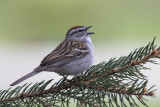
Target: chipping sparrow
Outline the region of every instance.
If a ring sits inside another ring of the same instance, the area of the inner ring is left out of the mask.
[[[92,32],[87,32],[87,31],[91,26],[86,27],[84,26],[74,26],[67,32],[66,37],[64,41],[58,45],[58,47],[45,57],[41,62],[41,64],[30,73],[22,77],[10,85],[13,86],[35,75],[43,71],[46,71],[55,72],[62,76],[67,75],[75,75],[80,73],[84,71],[89,68],[92,64],[94,59],[93,50],[93,46],[90,37],[91,34],[95,34]]]

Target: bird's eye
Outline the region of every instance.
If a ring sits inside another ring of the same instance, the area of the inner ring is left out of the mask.
[[[82,30],[79,30],[79,32],[82,32]]]

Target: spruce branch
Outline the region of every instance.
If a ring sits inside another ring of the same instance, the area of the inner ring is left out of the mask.
[[[13,89],[9,88],[8,90],[0,90],[0,106],[7,107],[16,107],[21,105],[25,107],[30,106],[56,107],[69,107],[72,103],[76,103],[76,106],[103,107],[108,107],[108,106],[112,107],[117,106],[117,107],[122,106],[126,107],[127,105],[134,106],[139,106],[138,101],[143,105],[147,107],[146,100],[143,98],[146,96],[154,96],[155,89],[153,89],[154,85],[147,89],[148,78],[140,71],[145,70],[150,69],[144,66],[147,63],[157,64],[154,59],[156,58],[160,58],[160,47],[156,48],[155,44],[154,46],[155,37],[154,40],[144,47],[137,49],[132,52],[127,56],[122,56],[119,58],[112,58],[107,62],[102,62],[98,64],[93,66],[85,72],[73,77],[71,80],[67,80],[66,77],[58,81],[48,88],[47,88],[53,80],[38,82],[34,84],[24,84],[23,86],[19,86]]]

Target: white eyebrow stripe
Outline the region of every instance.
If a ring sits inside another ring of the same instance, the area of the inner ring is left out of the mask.
[[[86,28],[87,27],[83,27],[76,29],[72,29],[69,34],[75,33],[76,32],[80,30],[85,30]]]

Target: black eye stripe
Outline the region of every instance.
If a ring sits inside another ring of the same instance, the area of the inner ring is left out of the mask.
[[[84,31],[80,29],[79,32],[80,32]]]
[[[87,30],[86,27],[80,27],[82,28],[71,29],[69,33],[67,33],[72,35],[78,32],[82,32]]]
[[[78,32],[82,32],[83,30],[81,28],[80,30],[72,32],[71,35],[77,33]]]

